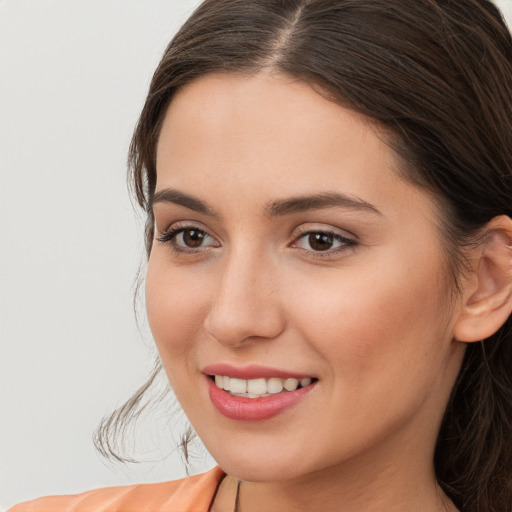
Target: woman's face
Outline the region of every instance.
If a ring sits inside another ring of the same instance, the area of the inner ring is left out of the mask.
[[[146,290],[150,325],[169,380],[190,421],[210,452],[226,471],[246,480],[262,481],[292,478],[366,461],[372,469],[395,462],[407,468],[430,460],[440,419],[461,362],[463,347],[451,339],[460,306],[453,301],[432,200],[428,194],[399,178],[396,156],[373,126],[360,115],[326,100],[309,86],[282,75],[260,73],[253,76],[211,75],[189,84],[174,99],[166,115],[158,145],[156,194],[153,208],[156,221],[156,235],[149,262]]]

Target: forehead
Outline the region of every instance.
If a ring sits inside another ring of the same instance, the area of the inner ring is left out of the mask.
[[[213,186],[220,195],[221,188],[226,190],[225,200],[235,201],[234,195],[266,202],[273,197],[295,196],[334,190],[362,198],[381,210],[381,203],[395,202],[395,208],[406,208],[412,187],[401,178],[398,171],[399,160],[375,125],[358,113],[330,101],[305,83],[284,75],[261,72],[255,75],[212,74],[198,79],[180,90],[171,103],[166,114],[157,148],[157,190],[168,187],[190,190],[191,185],[199,195],[210,198]]]

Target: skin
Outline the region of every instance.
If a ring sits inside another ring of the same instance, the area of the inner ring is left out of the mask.
[[[235,479],[242,479],[240,511],[434,511],[455,510],[436,484],[432,461],[434,445],[443,412],[462,360],[465,345],[454,340],[453,331],[462,310],[462,301],[453,298],[432,197],[399,177],[397,157],[374,126],[360,115],[326,100],[308,85],[275,73],[263,72],[249,76],[216,74],[200,78],[177,93],[166,114],[157,149],[157,193],[172,188],[206,203],[215,216],[168,201],[155,202],[156,236],[149,260],[146,287],[148,319],[168,378],[190,421],[212,455],[230,476],[223,481],[212,511],[233,511]],[[258,364],[318,377],[316,388],[299,403],[272,419],[244,423],[223,417],[211,404],[201,367],[221,362],[239,366]],[[336,191],[373,207],[335,206],[269,215],[268,206],[271,202]],[[157,240],[172,227],[201,229],[206,234],[200,247],[189,248],[181,235],[165,242]],[[352,242],[337,242],[327,251],[314,251],[305,232],[332,232]]]

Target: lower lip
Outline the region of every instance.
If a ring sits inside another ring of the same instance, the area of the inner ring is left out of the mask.
[[[259,421],[269,419],[275,417],[300,401],[315,387],[315,383],[303,388],[298,389],[294,391],[287,391],[264,397],[252,399],[243,397],[234,396],[223,390],[217,387],[211,378],[207,377],[210,399],[214,406],[221,414],[230,419],[242,421]]]

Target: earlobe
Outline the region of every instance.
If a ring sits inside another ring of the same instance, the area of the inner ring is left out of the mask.
[[[494,334],[505,322],[512,312],[512,220],[507,216],[499,216],[494,218],[487,224],[483,241],[474,250],[473,271],[467,282],[466,294],[463,298],[463,304],[453,332],[455,339],[462,342],[471,342],[483,340]]]

